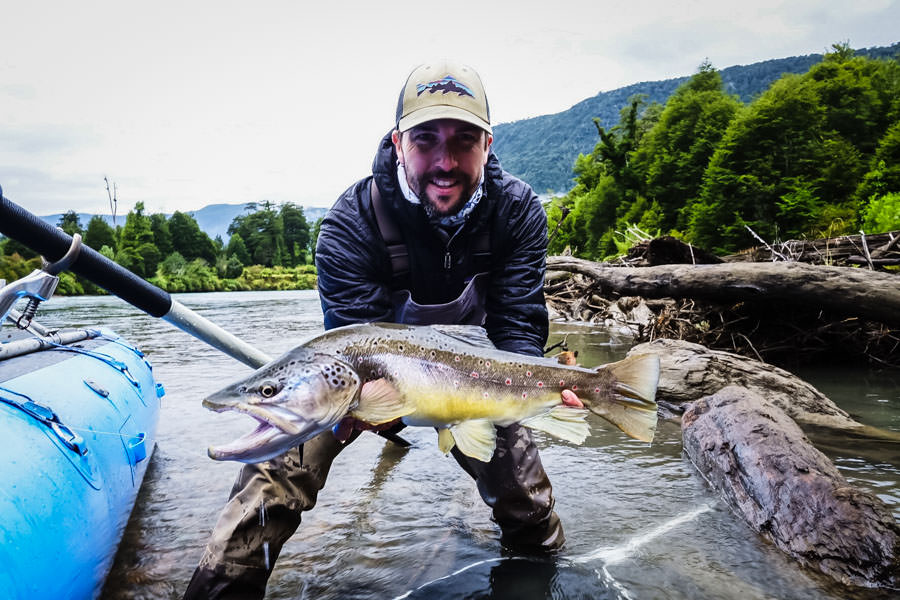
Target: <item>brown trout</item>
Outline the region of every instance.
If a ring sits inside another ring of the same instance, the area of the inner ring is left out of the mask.
[[[330,428],[347,415],[376,426],[399,418],[408,425],[438,427],[440,449],[447,453],[455,444],[463,454],[488,462],[494,452],[496,427],[517,422],[579,445],[590,433],[585,417],[590,410],[634,438],[649,442],[653,438],[657,417],[655,395],[659,371],[658,357],[650,355],[635,356],[594,369],[563,365],[552,359],[522,355],[494,349],[482,328],[470,326],[416,326],[385,323],[366,323],[334,329],[309,339],[247,377],[207,397],[202,404],[215,412],[232,411],[248,414],[259,422],[257,429],[229,444],[208,449],[212,459],[257,462],[272,458]],[[572,389],[585,405],[585,409],[562,405],[561,391]]]

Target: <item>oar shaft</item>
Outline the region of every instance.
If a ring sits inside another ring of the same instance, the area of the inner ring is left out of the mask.
[[[155,317],[162,318],[193,336],[251,367],[257,368],[270,361],[270,357],[249,345],[210,321],[172,299],[169,293],[151,284],[87,246],[83,246],[69,269],[112,293],[139,309]],[[4,197],[0,189],[0,232],[37,252],[50,261],[56,261],[66,254],[72,243],[71,237]]]

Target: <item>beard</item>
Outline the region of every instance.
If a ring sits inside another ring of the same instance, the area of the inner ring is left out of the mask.
[[[437,218],[454,215],[465,205],[467,200],[471,197],[480,181],[480,172],[477,180],[458,170],[449,171],[435,170],[416,178],[416,194],[419,198],[428,217]],[[453,186],[444,191],[434,181],[453,181]]]

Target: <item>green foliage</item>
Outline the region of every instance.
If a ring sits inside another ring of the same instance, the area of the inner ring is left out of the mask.
[[[806,237],[822,226],[821,214],[826,206],[846,205],[857,191],[880,139],[885,136],[900,87],[900,68],[895,61],[875,61],[858,57],[848,57],[846,52],[839,51],[811,69],[807,74],[786,76],[776,82],[732,121],[712,157],[704,175],[700,195],[682,210],[694,244],[725,252],[733,251],[754,243],[745,226],[752,228],[763,239]]]
[[[4,252],[0,254],[0,279],[4,279],[8,283],[26,276],[34,270],[41,268],[41,259],[37,257],[26,258],[17,252],[7,253],[10,240],[6,240],[4,244]]]
[[[882,196],[873,198],[869,203],[863,214],[862,225],[863,232],[871,233],[878,233],[897,230],[900,229],[900,192],[892,192]]]
[[[90,220],[84,234],[84,243],[93,249],[99,251],[105,246],[114,250],[116,247],[116,238],[115,231],[102,217],[94,215]]]
[[[242,274],[237,280],[238,284],[246,286],[246,289],[267,290],[315,289],[316,280],[315,268],[311,265],[304,265],[293,267],[265,267],[261,265],[253,265],[244,268]]]
[[[282,260],[284,266],[293,266],[306,264],[308,255],[310,238],[309,225],[304,215],[302,208],[291,203],[287,203],[281,206],[279,214],[283,227],[284,253]]]
[[[697,197],[703,174],[715,149],[729,124],[742,107],[738,98],[725,94],[720,74],[706,61],[701,66],[699,72],[677,89],[667,102],[660,118],[635,154],[636,169],[644,173],[647,197],[658,203],[661,209],[659,227],[665,231],[685,224],[678,222],[679,210],[688,200]]]
[[[568,247],[578,256],[599,260],[619,252],[628,238],[616,233],[630,230],[667,232],[714,251],[729,252],[757,243],[753,235],[769,240],[805,237],[826,231],[843,233],[857,229],[863,217],[883,228],[895,208],[889,193],[900,192],[900,66],[897,62],[859,57],[845,45],[840,45],[806,73],[785,75],[746,106],[724,92],[722,75],[706,63],[674,92],[662,111],[641,111],[641,98],[631,98],[621,111],[619,124],[607,131],[594,120],[600,139],[590,155],[578,155],[574,165],[576,184],[570,193],[547,205],[548,223],[555,236],[548,246],[553,253]]]
[[[241,263],[242,265],[251,263],[251,258],[243,239],[239,233],[236,232],[231,235],[228,246],[226,250],[226,255],[229,257],[233,257]]]
[[[157,213],[150,216],[150,221],[154,242],[159,252],[163,256],[167,256],[174,251],[172,236],[169,227],[168,220],[164,214]]]
[[[198,258],[202,258],[208,263],[214,263],[216,258],[216,249],[213,242],[206,233],[202,231],[194,218],[188,214],[176,211],[168,221],[168,228],[171,235],[172,250],[179,252],[186,260],[191,261]]]
[[[295,254],[287,252],[284,234],[284,223],[279,212],[275,211],[272,203],[266,202],[262,204],[262,210],[257,210],[249,214],[236,217],[228,229],[228,233],[232,235],[236,233],[240,235],[250,256],[250,262],[265,266],[279,266],[284,264],[285,259],[293,260]]]
[[[138,202],[133,210],[128,213],[125,224],[120,233],[116,262],[133,272],[140,277],[148,278],[156,272],[157,265],[162,257],[155,245],[150,219],[144,213],[144,206],[143,202]]]

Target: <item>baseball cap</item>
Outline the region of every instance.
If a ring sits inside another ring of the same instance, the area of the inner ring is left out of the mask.
[[[410,74],[400,94],[396,113],[397,129],[402,132],[422,123],[437,119],[456,119],[473,124],[492,134],[488,103],[480,77],[471,67],[449,61],[442,61],[419,65]]]

